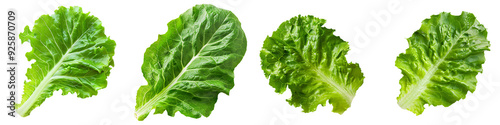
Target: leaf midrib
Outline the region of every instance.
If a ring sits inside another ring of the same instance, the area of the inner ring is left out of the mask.
[[[341,89],[343,88],[347,88],[346,86],[342,86],[338,84],[334,81],[333,82],[333,78],[326,76],[322,71],[315,67],[314,66],[314,70],[318,75],[323,82],[328,83],[332,88],[336,89],[339,93],[340,94],[345,98],[347,103],[351,103],[351,102],[355,95],[356,94],[352,92],[348,92],[346,89]]]
[[[347,103],[350,103],[354,97],[355,95],[355,93],[351,92],[347,92],[349,91],[343,88],[347,88],[347,86],[342,86],[334,81],[333,82],[333,78],[327,76],[319,69],[314,65],[309,62],[310,61],[305,61],[306,65],[311,68],[308,69],[310,70],[317,74],[317,76],[319,76],[318,80],[320,80],[326,83],[331,87],[336,90],[339,94],[345,98]],[[290,47],[293,48],[296,52],[297,53],[301,53],[297,55],[304,60],[308,60],[304,58],[301,52],[301,49],[297,48],[296,46],[292,46],[287,43],[283,41],[282,41],[285,45]]]

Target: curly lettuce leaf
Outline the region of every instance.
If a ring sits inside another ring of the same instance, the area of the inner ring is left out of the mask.
[[[430,19],[426,19],[423,21],[420,29],[413,33],[412,37],[407,39],[409,46],[405,53],[401,53],[397,58],[396,62],[396,66],[402,70],[403,77],[400,79],[401,93],[397,98],[399,106],[418,115],[423,112],[425,104],[436,106],[441,105],[447,107],[460,99],[464,99],[468,91],[474,92],[477,83],[476,76],[478,72],[482,72],[482,64],[485,62],[484,51],[489,50],[490,43],[487,39],[487,32],[485,27],[477,21],[475,16],[471,13],[465,12],[458,16],[450,15],[452,14],[444,12],[437,15],[432,15]]]
[[[233,71],[242,59],[246,51],[246,38],[239,21],[235,15],[230,11],[218,8],[212,5],[203,4],[205,5],[196,5],[179,16],[179,18],[173,20],[168,23],[168,31],[164,35],[159,35],[158,40],[151,45],[146,51],[144,55],[144,62],[142,66],[142,70],[144,77],[149,84],[141,86],[137,92],[136,105],[136,118],[141,121],[145,119],[151,110],[155,109],[155,114],[161,114],[166,110],[169,116],[174,116],[177,111],[188,117],[197,118],[203,116],[208,117],[213,109],[218,97],[219,93],[229,94],[234,85],[234,75]]]
[[[21,43],[29,42],[33,50],[26,53],[27,60],[36,60],[27,71],[26,75],[28,80],[25,82],[22,100],[17,109],[18,114],[24,117],[29,115],[32,110],[42,104],[46,98],[52,96],[53,92],[57,90],[62,90],[63,95],[70,93],[76,93],[78,97],[85,98],[97,95],[97,91],[106,87],[107,83],[106,79],[110,72],[111,66],[113,66],[113,61],[112,57],[114,54],[115,42],[104,34],[104,30],[99,19],[87,13],[83,13],[81,7],[72,7],[68,8],[60,6],[53,15],[43,15],[35,21],[32,32],[26,25],[24,32],[20,34]]]
[[[325,107],[327,100],[333,107],[332,112],[341,114],[350,107],[352,101],[358,88],[362,85],[364,77],[358,64],[356,63],[348,63],[345,57],[349,49],[348,43],[337,36],[333,35],[334,30],[323,27],[321,26],[327,21],[311,16],[300,16],[300,15],[287,21],[283,22],[271,37],[267,37],[260,53],[262,69],[269,80],[269,84],[274,88],[276,93],[283,93],[288,86],[293,96],[287,100],[290,104],[296,107],[302,106],[303,112],[314,112],[319,104]]]

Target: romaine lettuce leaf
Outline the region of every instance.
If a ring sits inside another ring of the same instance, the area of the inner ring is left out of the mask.
[[[208,117],[213,109],[218,97],[219,93],[229,94],[234,85],[234,75],[233,71],[242,59],[246,51],[246,38],[239,21],[235,15],[230,11],[218,8],[212,5],[203,4],[205,5],[196,5],[179,16],[179,18],[173,20],[168,23],[168,31],[164,35],[159,35],[158,40],[149,47],[144,54],[144,61],[142,67],[143,74],[149,85],[140,86],[137,92],[136,105],[136,118],[143,121],[151,111],[155,108],[155,114],[161,114],[166,110],[169,116],[174,116],[177,111],[188,117],[197,118],[203,116]]]
[[[321,26],[327,21],[311,16],[300,16],[300,15],[287,21],[283,22],[271,37],[267,37],[260,53],[261,61],[261,67],[269,81],[269,85],[273,87],[277,93],[283,93],[288,86],[293,96],[287,100],[290,104],[296,107],[301,106],[304,112],[310,112],[315,111],[318,105],[325,106],[327,101],[333,106],[332,112],[341,114],[350,107],[352,101],[358,88],[362,85],[364,77],[358,64],[356,63],[348,63],[345,57],[349,49],[348,43],[337,36],[333,35],[334,30],[323,27]]]
[[[83,12],[80,7],[72,7],[68,8],[60,6],[53,15],[43,15],[35,21],[32,31],[26,26],[24,32],[20,34],[21,43],[29,42],[33,50],[26,53],[27,60],[36,60],[27,71],[26,75],[28,80],[25,81],[23,94],[21,103],[17,107],[18,114],[24,117],[29,115],[32,110],[42,104],[46,98],[52,96],[53,92],[57,90],[62,90],[63,95],[70,93],[76,93],[78,97],[85,98],[97,95],[97,91],[106,87],[107,83],[106,79],[110,72],[113,61],[112,57],[114,54],[115,42],[104,34],[104,28],[98,18]]]
[[[401,93],[397,99],[401,108],[406,109],[418,115],[423,112],[425,104],[436,106],[439,105],[449,106],[460,99],[464,99],[468,91],[474,92],[477,83],[476,76],[478,72],[482,72],[482,64],[485,62],[484,51],[489,50],[490,42],[486,39],[487,35],[486,28],[476,20],[476,18],[472,13],[464,12],[458,16],[450,15],[452,14],[444,12],[437,15],[432,15],[430,19],[426,19],[423,21],[420,29],[413,33],[412,37],[407,39],[409,46],[405,53],[401,53],[397,58],[396,62],[396,66],[402,70],[403,77],[400,79]]]

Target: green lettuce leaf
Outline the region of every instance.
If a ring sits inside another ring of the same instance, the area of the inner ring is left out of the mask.
[[[203,116],[208,117],[214,108],[219,93],[229,94],[230,89],[234,87],[234,75],[233,71],[242,59],[246,51],[246,38],[239,21],[232,12],[209,5],[196,5],[179,16],[179,18],[173,20],[168,23],[168,31],[164,35],[159,35],[158,40],[151,45],[146,51],[144,55],[144,62],[142,66],[143,75],[147,81],[149,85],[144,85],[139,88],[137,92],[136,105],[136,118],[141,121],[145,119],[151,110],[155,109],[155,114],[161,114],[166,110],[169,116],[174,116],[177,111],[188,117],[197,118]]]
[[[20,34],[21,43],[29,42],[33,50],[26,53],[27,60],[36,60],[27,71],[26,75],[28,80],[25,81],[23,94],[21,104],[18,105],[17,112],[22,116],[28,116],[32,110],[42,104],[46,98],[52,96],[53,92],[57,90],[62,90],[63,95],[70,93],[76,93],[78,97],[85,98],[97,95],[97,91],[106,87],[107,83],[106,79],[110,72],[111,66],[113,66],[113,61],[112,57],[114,54],[115,42],[104,34],[104,27],[101,26],[101,21],[88,13],[83,13],[81,7],[59,7],[52,16],[43,15],[35,21],[32,32],[26,25],[24,32]]]
[[[402,70],[403,77],[400,79],[401,93],[397,99],[401,108],[406,109],[418,115],[423,112],[425,104],[436,106],[439,105],[449,106],[460,99],[464,99],[468,91],[474,92],[477,83],[476,76],[478,72],[482,72],[482,64],[485,62],[484,51],[489,49],[490,44],[486,38],[487,34],[486,28],[476,20],[475,16],[471,13],[465,12],[458,16],[443,12],[423,21],[420,29],[413,33],[411,37],[407,39],[409,46],[405,53],[401,53],[397,58],[396,62],[396,66]]]
[[[349,49],[348,43],[337,36],[333,35],[334,30],[323,27],[321,26],[327,21],[311,16],[300,16],[300,15],[282,23],[272,36],[265,39],[263,47],[260,53],[262,69],[269,80],[269,84],[274,88],[276,93],[283,93],[287,87],[291,90],[292,96],[288,101],[291,105],[297,107],[301,106],[305,113],[315,111],[319,104],[325,107],[327,100],[333,107],[332,112],[341,114],[350,107],[352,101],[358,88],[362,85],[364,77],[358,64],[356,63],[347,63],[345,56]]]

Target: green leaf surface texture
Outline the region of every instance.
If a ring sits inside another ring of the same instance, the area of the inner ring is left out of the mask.
[[[98,18],[83,12],[80,7],[72,7],[68,8],[60,6],[53,15],[43,15],[36,20],[31,31],[28,25],[20,35],[22,43],[29,42],[33,50],[25,54],[29,61],[35,61],[27,71],[26,75],[28,80],[25,81],[21,104],[18,105],[17,112],[22,116],[28,116],[33,109],[41,105],[47,97],[52,96],[53,92],[57,90],[61,90],[63,95],[70,93],[76,93],[78,98],[85,98],[97,95],[98,90],[105,88],[107,85],[106,77],[109,76],[113,60],[115,46],[115,42],[104,34],[104,28]]]
[[[292,97],[286,101],[291,105],[297,107],[301,106],[304,113],[315,111],[318,105],[325,106],[327,101],[333,106],[332,112],[341,114],[349,108],[358,88],[363,84],[364,77],[358,64],[356,63],[348,63],[345,56],[349,50],[349,44],[337,36],[333,35],[334,30],[322,27],[326,21],[312,16],[300,16],[300,15],[282,23],[277,30],[273,32],[272,36],[265,39],[263,47],[260,53],[262,69],[269,80],[269,85],[273,87],[277,93],[283,93],[287,87],[291,90]]]
[[[137,92],[136,104],[136,118],[141,121],[145,119],[151,110],[155,110],[154,114],[161,114],[166,110],[169,116],[174,116],[177,111],[186,116],[194,118],[198,118],[202,116],[208,117],[213,109],[218,97],[219,93],[229,94],[234,85],[234,75],[233,71],[242,59],[246,51],[246,37],[242,29],[238,18],[230,11],[218,8],[212,5],[205,4],[201,5],[196,5],[168,23],[168,30],[165,34],[159,35],[158,40],[151,45],[146,51],[144,55],[144,62],[142,66],[143,75],[148,84],[140,87]]]
[[[465,12],[457,16],[444,12],[437,15],[432,15],[430,19],[425,19],[422,24],[419,30],[415,31],[411,37],[407,39],[409,46],[405,53],[402,53],[398,56],[395,64],[402,72],[403,76],[400,80],[401,92],[397,100],[401,108],[408,110],[418,115],[424,111],[424,104],[435,106],[442,105],[446,107],[461,99],[464,99],[468,91],[474,92],[477,83],[476,76],[479,72],[482,72],[482,65],[485,61],[484,51],[489,50],[490,43],[487,39],[487,32],[485,27],[477,21],[475,16],[471,13]]]

